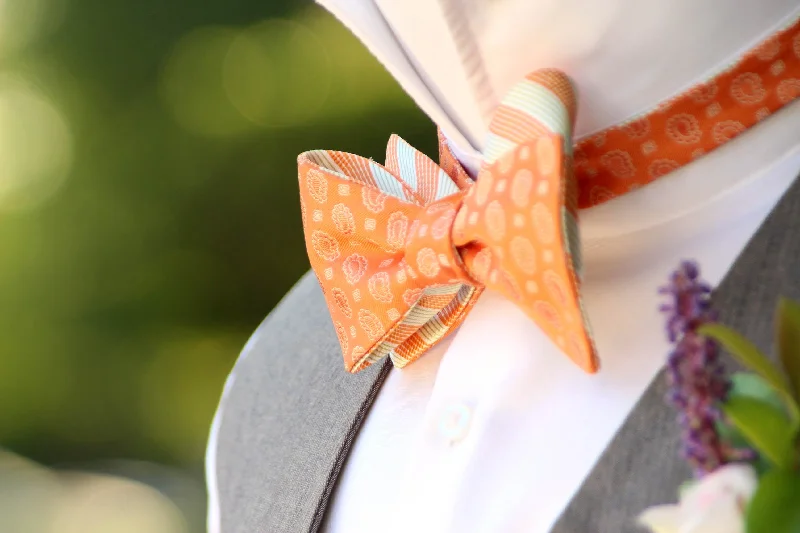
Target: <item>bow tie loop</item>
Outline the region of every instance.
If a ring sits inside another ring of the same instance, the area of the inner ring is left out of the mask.
[[[596,371],[596,354],[580,295],[580,255],[577,240],[577,187],[572,174],[571,159],[564,154],[564,138],[558,134],[546,134],[524,143],[484,168],[465,198],[453,227],[453,239],[469,275],[488,289],[499,292],[515,303],[539,325],[556,345],[585,370]]]
[[[450,227],[463,195],[455,181],[429,159],[395,136],[390,141],[386,168],[364,158],[347,153],[319,150],[301,154],[298,159],[301,203],[308,255],[326,298],[348,371],[357,372],[388,354],[398,367],[413,361],[459,324],[481,290],[469,282],[452,245]],[[401,170],[413,168],[414,175]]]

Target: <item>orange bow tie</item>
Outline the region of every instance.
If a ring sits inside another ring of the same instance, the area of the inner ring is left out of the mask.
[[[460,324],[484,288],[502,293],[525,311],[563,352],[588,373],[597,371],[598,361],[579,293],[579,253],[577,225],[577,188],[572,167],[572,132],[576,102],[569,79],[559,71],[545,70],[530,75],[510,92],[493,118],[482,167],[474,185],[445,144],[441,142],[441,167],[396,136],[390,138],[385,168],[366,158],[336,151],[311,151],[298,156],[302,209],[308,253],[328,303],[348,371],[356,372],[388,354],[398,368],[413,361]]]

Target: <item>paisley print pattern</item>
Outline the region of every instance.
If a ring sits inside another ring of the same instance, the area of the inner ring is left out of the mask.
[[[355,285],[362,277],[366,272],[368,262],[366,258],[360,254],[354,253],[346,258],[343,263],[342,268],[345,278],[350,285]]]
[[[635,174],[635,169],[632,157],[628,152],[621,150],[611,150],[601,156],[600,161],[602,166],[611,173],[614,177],[626,179],[633,177]]]
[[[624,127],[624,130],[631,139],[637,140],[642,139],[650,133],[650,124],[648,118],[641,118],[631,122]]]
[[[389,218],[387,226],[387,237],[386,241],[390,250],[400,250],[405,244],[408,226],[408,218],[403,212],[393,212]]]
[[[387,195],[378,190],[367,188],[361,188],[363,203],[365,208],[373,213],[380,213],[383,211]]]
[[[346,331],[344,327],[340,322],[336,322],[334,326],[335,326],[335,330],[342,349],[345,354],[348,350],[349,344],[349,339],[348,339]]]
[[[512,199],[515,205],[520,208],[526,207],[529,203],[534,179],[531,171],[523,168],[515,174],[512,183]]]
[[[711,82],[701,84],[689,90],[688,95],[695,103],[702,104],[707,104],[712,102],[718,93],[718,88],[717,83]]]
[[[363,308],[359,310],[358,317],[359,325],[360,323],[362,329],[369,339],[373,341],[381,337],[383,327],[380,320],[375,314],[368,310]]]
[[[403,294],[402,298],[405,304],[410,307],[416,303],[418,299],[422,296],[422,289],[407,289]]]
[[[332,212],[332,219],[334,224],[339,232],[344,235],[352,235],[355,231],[355,224],[353,215],[349,208],[341,203],[334,206]]]
[[[769,61],[774,59],[780,52],[781,48],[781,44],[778,39],[773,37],[768,39],[754,49],[755,57],[762,61]]]
[[[307,173],[306,178],[306,184],[311,198],[318,204],[324,204],[327,200],[327,192],[328,184],[321,172],[317,171]]]
[[[441,270],[441,267],[436,252],[430,248],[422,248],[417,254],[416,259],[419,272],[424,276],[431,278],[435,278]]]
[[[722,144],[732,139],[742,132],[746,129],[742,123],[734,120],[718,122],[712,129],[712,135],[715,143]]]
[[[719,73],[632,121],[598,132],[578,141],[574,150],[575,171],[579,186],[579,208],[585,208],[598,205],[663,176],[666,166],[656,161],[671,160],[678,164],[672,170],[690,162],[700,155],[704,155],[756,124],[800,96],[800,19],[766,39],[731,65],[726,65]]]
[[[334,287],[331,291],[331,295],[339,311],[347,318],[352,318],[352,310],[348,301],[346,293],[342,289]]]
[[[784,104],[789,102],[800,96],[800,79],[796,78],[791,78],[781,81],[777,88],[777,95],[779,100]]]
[[[656,178],[660,177],[667,174],[680,167],[680,166],[676,161],[669,159],[659,159],[652,162],[648,170],[651,177]]]
[[[326,261],[334,261],[339,257],[340,253],[338,242],[329,234],[323,231],[318,230],[313,233],[311,237],[311,244],[314,251],[317,255]]]
[[[431,226],[431,235],[437,240],[444,238],[449,232],[456,214],[455,209],[448,209],[445,213],[438,218]],[[430,214],[436,214],[434,213],[429,213]]]
[[[676,143],[681,144],[695,144],[699,142],[702,136],[702,131],[698,121],[693,115],[686,113],[682,113],[671,116],[667,121],[666,126],[666,133],[669,138]]]
[[[510,248],[512,257],[519,268],[527,274],[534,274],[536,270],[536,251],[529,238],[522,236],[515,236],[510,243]]]
[[[553,215],[545,203],[540,202],[533,206],[531,218],[532,218],[532,224],[538,238],[542,243],[549,244],[555,240],[556,236],[556,229]]]
[[[389,274],[386,272],[379,272],[370,277],[368,284],[369,292],[375,300],[385,303],[391,303],[394,297],[391,291],[391,280]]]
[[[763,101],[767,92],[763,86],[761,76],[755,73],[745,73],[736,77],[732,82],[730,92],[734,99],[741,104],[748,105],[754,105]]]
[[[505,237],[506,229],[505,210],[499,201],[495,200],[488,205],[485,211],[485,222],[490,238],[494,241],[500,241]]]

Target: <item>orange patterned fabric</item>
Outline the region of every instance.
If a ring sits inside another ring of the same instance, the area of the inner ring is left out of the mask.
[[[649,113],[620,125],[612,127],[581,140],[575,148],[575,170],[579,185],[579,208],[585,208],[597,205],[654,181],[729,141],[800,96],[800,20],[766,40],[729,68],[715,77],[664,103]]]
[[[442,143],[442,168],[395,136],[390,139],[385,167],[354,155],[331,151],[310,151],[298,157],[302,208],[309,258],[323,288],[349,371],[355,372],[388,354],[398,367],[413,361],[459,324],[484,288],[498,291],[519,305],[569,358],[588,372],[597,371],[597,357],[579,295],[576,184],[569,155],[575,102],[571,86],[566,76],[554,70],[534,73],[515,88],[497,112],[490,129],[493,136],[487,153],[498,152],[497,159],[487,155],[475,185]]]
[[[576,101],[568,77],[555,70],[534,72],[511,90],[494,115],[476,183],[469,177],[440,134],[440,166],[394,135],[389,141],[385,166],[351,154],[321,149],[298,156],[302,214],[309,257],[327,300],[348,371],[355,372],[388,355],[398,368],[412,362],[460,324],[485,288],[503,293],[531,317],[561,351],[587,372],[598,371],[598,359],[580,297],[580,250],[577,227],[578,209],[597,205],[642,186],[715,149],[800,96],[800,23],[796,22],[755,48],[729,69],[638,118],[572,143]]]

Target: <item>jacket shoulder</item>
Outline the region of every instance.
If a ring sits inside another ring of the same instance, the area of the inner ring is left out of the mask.
[[[370,394],[381,372],[388,368],[379,364],[353,376],[344,370],[340,348],[321,289],[313,273],[308,272],[291,290],[262,323],[247,343],[227,381],[214,422],[207,452],[207,473],[209,496],[209,533],[226,533],[299,531],[319,521],[331,489],[328,481],[338,469],[371,400]]]

